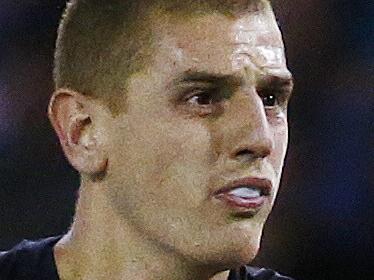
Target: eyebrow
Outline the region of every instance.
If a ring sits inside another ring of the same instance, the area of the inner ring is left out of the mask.
[[[286,74],[274,75],[276,74],[266,74],[262,75],[259,79],[259,85],[257,86],[272,89],[282,89],[283,92],[287,93],[287,94],[289,98],[292,96],[294,87],[294,79],[291,73],[287,72]]]
[[[173,80],[172,84],[177,85],[193,83],[204,83],[211,84],[225,82],[232,84],[242,84],[245,79],[242,75],[232,74],[211,73],[204,71],[195,71],[189,70],[184,72]],[[294,85],[294,79],[291,73],[287,71],[286,73],[279,74],[263,73],[259,75],[256,79],[258,82],[258,86],[262,87],[275,88],[280,88],[284,89],[289,92],[290,97],[292,93]]]

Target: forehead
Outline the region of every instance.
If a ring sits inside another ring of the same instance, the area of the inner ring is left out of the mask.
[[[287,71],[284,49],[281,33],[271,10],[242,13],[237,16],[229,16],[214,12],[202,15],[195,15],[188,18],[178,18],[171,16],[163,21],[158,20],[153,31],[157,45],[154,55],[154,63],[163,65],[163,69],[170,64],[182,67],[186,70],[194,70],[210,72],[217,72],[217,74],[229,75],[247,68],[258,72],[281,71]]]

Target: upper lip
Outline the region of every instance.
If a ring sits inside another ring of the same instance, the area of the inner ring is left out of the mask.
[[[236,188],[241,187],[253,187],[258,189],[261,191],[261,195],[263,195],[267,196],[271,194],[273,186],[272,187],[272,183],[269,179],[263,178],[249,177],[245,177],[243,178],[237,179],[231,182],[214,192],[213,195],[214,196],[228,192]]]

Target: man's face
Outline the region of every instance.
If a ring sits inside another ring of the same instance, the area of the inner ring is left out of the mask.
[[[291,77],[286,65],[281,35],[271,11],[258,13],[248,13],[235,18],[216,13],[212,13],[181,20],[172,16],[153,20],[154,47],[153,58],[142,72],[134,74],[128,79],[127,110],[105,125],[109,162],[107,176],[107,194],[120,218],[134,226],[140,233],[162,245],[196,261],[232,265],[250,261],[256,255],[264,223],[271,209],[278,190],[288,140],[287,116],[286,108],[292,85]],[[235,181],[247,177],[265,179],[252,181],[235,185]],[[263,182],[272,183],[264,189]],[[237,192],[229,193],[235,186]]]

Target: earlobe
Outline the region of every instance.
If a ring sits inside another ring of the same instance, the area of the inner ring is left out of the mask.
[[[107,158],[99,139],[91,115],[95,114],[94,107],[89,104],[91,101],[85,96],[73,91],[65,89],[62,89],[55,92],[51,98],[48,110],[48,116],[60,140],[61,145],[66,156],[69,161],[74,168],[81,173],[86,173],[92,175],[104,173],[107,165]]]

